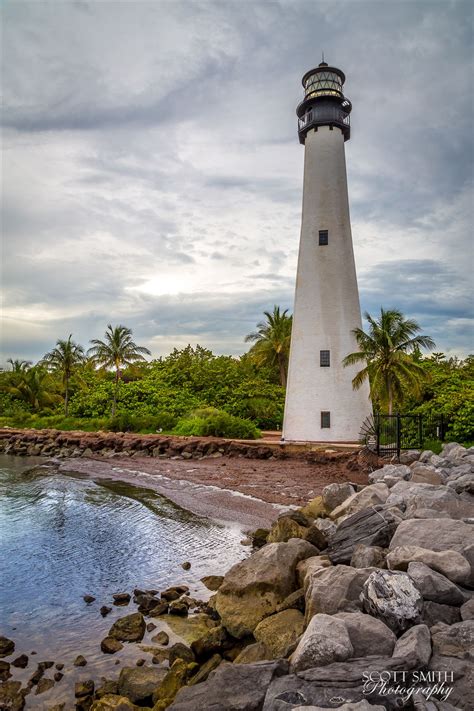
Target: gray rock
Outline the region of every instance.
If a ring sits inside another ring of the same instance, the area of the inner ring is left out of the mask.
[[[337,707],[339,711],[385,711],[386,706],[376,705],[371,705],[368,701],[364,700],[359,702],[353,703],[345,703]],[[317,706],[313,705],[309,706],[301,706],[293,707],[292,711],[327,711],[327,707]]]
[[[168,652],[169,666],[171,667],[176,659],[181,659],[187,662],[195,662],[195,655],[192,649],[186,645],[180,642],[177,642],[170,647]]]
[[[474,473],[467,473],[448,481],[447,486],[454,491],[459,494],[464,492],[470,494],[474,494]],[[474,515],[474,509],[473,512]]]
[[[474,659],[474,620],[465,620],[449,626],[443,623],[439,623],[431,629],[433,649],[433,653],[439,655],[446,657],[455,657],[459,659]]]
[[[113,654],[119,651],[123,648],[123,644],[115,638],[108,636],[101,641],[101,651],[106,654]]]
[[[432,456],[433,456],[433,452],[430,450],[424,450],[419,457],[419,461],[424,463],[429,461]]]
[[[326,665],[338,661],[343,661],[354,655],[354,651],[346,626],[343,621],[329,615],[317,614],[311,620],[290,659],[292,670],[296,672],[314,667]]]
[[[425,600],[433,601],[441,604],[445,604],[454,606],[463,604],[464,600],[464,596],[457,586],[446,577],[430,568],[422,562],[411,562],[408,566],[407,572]]]
[[[391,656],[396,642],[396,637],[392,630],[387,627],[382,621],[370,615],[359,612],[351,613],[343,612],[341,613],[336,613],[335,617],[343,620],[346,625],[351,643],[354,650],[353,657],[364,657],[374,653],[375,649],[379,655]]]
[[[472,690],[474,687],[474,666],[470,660],[460,659],[450,656],[444,656],[433,653],[428,666],[428,669],[437,673],[446,674],[446,678],[450,679],[452,674],[454,678],[454,682],[449,684],[451,692],[449,698],[449,702],[454,706],[456,710],[461,709],[467,711],[472,711],[473,705]]]
[[[322,496],[323,502],[327,510],[331,511],[344,502],[344,501],[355,493],[355,489],[347,482],[343,483],[333,483],[325,487],[322,492]]]
[[[268,660],[272,656],[263,643],[257,642],[258,643],[251,644],[245,647],[234,660],[234,664],[252,664],[259,661]]]
[[[387,567],[392,570],[407,570],[408,566],[410,562],[423,562],[431,568],[437,571],[455,583],[464,584],[468,584],[471,578],[471,566],[464,556],[453,550],[434,551],[414,545],[407,545],[394,548],[390,551],[386,558]]]
[[[317,527],[321,532],[325,533],[328,538],[337,530],[336,524],[328,518],[321,518],[319,517],[314,520],[313,525]]]
[[[430,601],[425,601],[422,616],[422,622],[430,628],[437,624],[438,622],[442,622],[448,625],[451,625],[461,621],[460,607],[458,607],[441,604]]]
[[[394,505],[399,506],[401,501],[406,508],[406,517],[411,519],[418,508],[425,508],[438,510],[449,513],[451,519],[461,519],[472,514],[472,504],[462,498],[450,489],[443,485],[434,485],[423,483],[414,483],[410,481],[400,481],[390,489],[390,494],[386,501],[387,505]]]
[[[400,453],[400,464],[410,465],[414,462],[418,461],[421,454],[419,450],[407,450]]]
[[[296,566],[299,561],[317,554],[317,549],[306,541],[299,539],[292,539],[286,543],[269,543],[249,557],[231,568],[227,573],[216,595],[216,609],[229,633],[238,638],[251,634],[260,621],[276,611],[278,605],[292,592],[296,590]]]
[[[304,616],[299,610],[293,609],[288,609],[270,616],[261,621],[254,630],[254,636],[257,641],[263,643],[270,654],[269,658],[273,659],[284,658],[293,651],[299,638],[304,633]]]
[[[330,537],[328,546],[325,552],[333,563],[350,563],[355,545],[362,544],[369,546],[376,546],[387,547],[399,523],[398,518],[390,511],[385,510],[381,507],[375,506],[353,514],[340,523],[335,534]]]
[[[386,567],[385,559],[387,551],[387,549],[377,546],[368,546],[364,544],[358,544],[354,547],[350,563],[351,567],[362,568],[373,567],[382,568]]]
[[[215,711],[257,711],[262,708],[267,689],[274,678],[287,673],[289,663],[280,661],[261,662],[253,664],[222,664],[210,674],[207,680],[197,685],[183,687],[178,693],[173,703],[168,707],[169,711],[196,711],[200,709],[211,709]]]
[[[472,598],[466,602],[461,606],[460,611],[461,617],[463,621],[474,620],[474,598]]]
[[[151,698],[155,689],[163,681],[168,669],[153,667],[143,667],[124,667],[120,673],[118,683],[118,693],[123,696],[127,697],[133,703],[149,701],[151,706]]]
[[[444,478],[440,472],[433,467],[427,465],[417,464],[417,466],[412,469],[412,473],[410,477],[410,481],[414,483],[425,483],[435,485],[444,484]]]
[[[404,658],[407,663],[407,668],[416,668],[425,667],[428,663],[431,656],[431,638],[429,628],[424,624],[419,624],[406,631],[397,641],[394,648],[393,653],[393,658]]]
[[[450,442],[444,444],[441,451],[441,455],[443,458],[454,459],[461,458],[468,454],[468,450],[463,446],[455,442]]]
[[[452,550],[462,553],[471,544],[474,531],[474,527],[462,521],[442,518],[431,520],[405,520],[400,523],[390,543],[389,549],[405,545],[413,545],[415,541],[417,546],[435,551]]]
[[[395,483],[399,480],[406,480],[410,477],[411,471],[407,465],[403,464],[388,464],[381,468],[370,473],[368,477],[370,484],[373,484],[379,482],[385,482],[387,477]]]
[[[321,555],[319,556],[313,556],[299,562],[296,567],[296,571],[298,583],[304,590],[306,592],[308,586],[312,576],[316,572],[328,567],[332,567],[332,564],[327,555]]]
[[[334,520],[346,515],[355,513],[369,507],[385,503],[389,494],[389,490],[385,483],[377,483],[365,487],[352,495],[330,513],[330,517]]]
[[[360,595],[365,582],[374,569],[359,569],[344,565],[338,565],[333,567],[316,570],[305,582],[306,588],[306,621],[310,620],[315,614],[322,613],[330,615],[343,611],[352,612],[360,611],[362,607]]]
[[[363,587],[361,598],[364,609],[370,614],[380,619],[396,633],[402,632],[420,620],[423,607],[423,598],[407,574],[381,570],[376,570],[369,575]]]

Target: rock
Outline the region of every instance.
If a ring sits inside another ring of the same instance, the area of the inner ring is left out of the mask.
[[[344,502],[344,501],[355,493],[355,488],[346,482],[341,484],[333,483],[325,487],[322,492],[322,498],[325,509],[330,512]]]
[[[333,564],[340,563],[350,563],[355,545],[362,544],[369,546],[376,546],[387,547],[399,523],[398,518],[390,511],[384,510],[380,507],[375,506],[358,512],[348,517],[339,525],[335,534],[330,538],[328,547],[325,552],[329,557]]]
[[[474,620],[474,598],[472,598],[466,602],[461,606],[460,611],[461,617],[463,621],[470,620]]]
[[[77,667],[82,667],[87,665],[87,661],[82,655],[78,655],[75,660],[74,659],[73,665]]]
[[[190,570],[191,566],[191,563],[188,561],[186,561],[182,563],[181,566],[185,571]]]
[[[354,651],[349,636],[347,628],[343,621],[329,615],[321,614],[316,614],[311,620],[290,659],[292,670],[296,672],[314,667],[326,665],[336,661],[343,661],[354,655]]]
[[[13,653],[15,646],[14,642],[8,638],[0,635],[0,659]]]
[[[189,593],[189,587],[185,585],[176,585],[178,586],[173,586],[167,589],[161,593],[161,598],[167,601],[172,601],[178,599],[181,595]]]
[[[351,556],[350,565],[357,568],[364,568],[371,567],[384,568],[386,567],[385,558],[387,551],[386,549],[379,546],[369,546],[360,543],[355,545]]]
[[[38,669],[42,670],[44,673],[44,671],[53,667],[54,663],[53,661],[42,661],[38,663]]]
[[[123,644],[115,638],[108,636],[101,641],[101,652],[108,654],[113,654],[123,649]]]
[[[271,655],[262,642],[256,642],[258,643],[251,644],[245,647],[237,656],[234,661],[234,664],[250,664],[269,659]]]
[[[424,624],[419,624],[409,629],[397,640],[392,656],[396,658],[401,658],[405,660],[408,668],[421,668],[427,665],[431,656],[431,638],[429,628]]]
[[[254,548],[260,548],[264,546],[267,542],[267,538],[269,533],[269,529],[260,528],[255,530],[255,531],[251,533],[252,544]]]
[[[467,473],[451,481],[448,481],[447,486],[452,489],[457,493],[460,494],[464,492],[470,494],[474,494],[474,474],[470,473]]]
[[[165,631],[161,631],[155,635],[152,639],[151,641],[165,646],[169,644],[169,636]]]
[[[316,518],[313,522],[312,526],[316,526],[319,530],[325,534],[327,539],[333,534],[334,534],[337,529],[336,524],[328,518]]]
[[[390,494],[386,501],[387,505],[393,505],[398,506],[401,504],[406,507],[406,518],[412,518],[417,510],[421,508],[434,509],[448,514],[453,519],[460,519],[471,516],[472,510],[472,504],[444,485],[434,485],[422,483],[416,483],[409,481],[400,481],[390,490]]]
[[[111,607],[103,606],[100,609],[100,614],[104,617],[112,611],[112,609]]]
[[[113,694],[106,694],[98,700],[94,701],[89,711],[138,711],[138,709],[130,700],[125,697]]]
[[[174,600],[169,603],[168,609],[168,613],[172,615],[187,616],[188,614],[188,606],[185,601],[181,600]]]
[[[138,605],[138,611],[143,614],[147,614],[157,606],[161,604],[160,599],[156,597],[153,593],[149,592],[145,592],[135,596],[134,600]]]
[[[313,573],[324,568],[332,567],[332,564],[327,555],[321,555],[319,556],[313,556],[301,561],[297,564],[296,571],[298,583],[306,591],[308,581],[309,581]]]
[[[144,658],[139,658],[136,662],[136,666],[139,667],[141,667],[145,665],[146,661],[146,659]]]
[[[266,649],[270,654],[269,658],[274,659],[287,657],[291,653],[295,647],[298,639],[303,633],[305,627],[303,614],[299,611],[294,609],[288,609],[272,615],[262,620],[257,626],[254,631],[254,636],[257,641],[263,643]]]
[[[300,509],[303,515],[309,518],[313,519],[327,515],[327,511],[322,496],[318,496],[308,502],[305,506]]]
[[[191,662],[195,662],[195,655],[191,648],[180,642],[173,644],[169,651],[169,656],[168,656],[170,668],[176,660],[180,659],[187,663]]]
[[[186,684],[198,669],[198,665],[194,663],[187,663],[178,658],[167,672],[163,680],[155,690],[153,697],[154,706],[152,711],[162,711],[162,709],[167,709],[174,699],[179,690]]]
[[[419,450],[407,450],[401,452],[399,458],[400,464],[409,465],[413,463],[418,461],[421,454]]]
[[[84,594],[83,599],[87,604],[89,604],[95,601],[97,599],[93,596],[89,595],[85,595]]]
[[[142,613],[137,612],[118,619],[113,624],[109,631],[109,636],[120,641],[128,641],[130,642],[141,641],[145,632],[145,623]]]
[[[471,524],[458,520],[440,518],[425,520],[405,520],[400,523],[393,537],[389,547],[392,549],[404,545],[412,545],[415,540],[418,546],[435,551],[452,550],[462,553],[471,543],[474,530]]]
[[[262,619],[276,611],[277,606],[292,592],[296,589],[296,565],[300,560],[314,556],[318,552],[312,545],[302,539],[292,539],[286,543],[269,543],[249,557],[231,568],[226,575],[223,582],[216,595],[216,609],[229,633],[239,639],[251,633]]]
[[[39,695],[48,691],[53,687],[55,683],[53,679],[43,678],[39,680],[39,681],[36,688],[35,695]]]
[[[212,575],[202,577],[200,580],[204,584],[206,588],[212,591],[217,591],[222,584],[225,576]]]
[[[474,687],[474,667],[472,661],[449,656],[443,656],[433,653],[428,666],[428,670],[432,671],[436,674],[446,675],[447,679],[454,678],[454,683],[449,683],[450,690],[449,701],[456,710],[461,709],[468,711],[472,711],[472,690]]]
[[[158,685],[162,682],[168,670],[154,667],[124,667],[120,673],[118,681],[118,691],[119,695],[127,697],[132,703],[138,703],[141,705],[151,705],[153,693]]]
[[[379,469],[369,473],[368,478],[370,484],[372,484],[380,482],[385,483],[390,486],[389,481],[393,484],[400,480],[406,480],[410,477],[411,471],[409,467],[403,464],[393,465],[395,464],[388,464]]]
[[[312,574],[306,582],[306,620],[309,621],[315,614],[322,613],[330,615],[343,611],[352,612],[360,611],[362,607],[360,597],[364,584],[371,573],[373,569],[358,569],[343,565],[338,565],[334,567],[318,570]]]
[[[188,686],[192,686],[196,684],[201,683],[207,679],[210,673],[218,667],[222,661],[222,657],[218,654],[213,654],[205,663],[201,665],[198,671],[192,676],[188,682]]]
[[[58,671],[54,673],[54,677],[53,677],[55,682],[59,682],[64,676],[64,674],[62,672]]]
[[[25,698],[21,691],[21,682],[17,681],[5,681],[0,686],[0,708],[3,711],[22,711],[25,704]]]
[[[297,510],[290,509],[279,514],[278,519],[283,518],[290,518],[303,527],[308,527],[310,524],[310,519],[303,513],[301,509]]]
[[[83,681],[75,682],[75,698],[81,698],[87,696],[92,695],[94,691],[94,684],[93,680],[87,680]]]
[[[324,531],[315,523],[314,523],[304,530],[304,537],[307,541],[313,545],[319,550],[323,550],[327,548],[329,535]]]
[[[29,659],[27,655],[26,654],[22,654],[12,661],[12,665],[16,667],[24,669],[28,664]]]
[[[396,633],[403,632],[410,626],[417,623],[420,619],[423,608],[423,599],[408,574],[382,570],[376,570],[369,575],[363,586],[361,598],[365,611],[381,620]]]
[[[123,592],[119,593],[113,594],[114,605],[120,606],[123,605],[128,605],[131,599],[131,595],[127,593]]]
[[[168,612],[168,603],[166,602],[161,602],[150,610],[149,614],[153,617],[158,617]]]
[[[376,705],[372,705],[366,700],[354,703],[347,703],[337,707],[339,711],[385,711],[386,706]],[[293,707],[292,711],[326,711],[328,707],[316,706],[300,706],[296,707]]]
[[[455,584],[443,575],[433,570],[422,562],[410,562],[408,566],[407,572],[425,600],[430,600],[441,604],[454,605],[462,605],[464,601],[464,595]]]
[[[339,506],[330,513],[330,517],[334,520],[342,516],[355,513],[376,505],[384,504],[389,495],[389,488],[383,483],[377,483],[368,486],[352,495]]]
[[[422,622],[430,628],[437,624],[438,622],[442,622],[448,625],[451,625],[461,621],[460,608],[425,600],[422,617]]]
[[[146,626],[146,630],[149,632],[151,632],[156,629],[157,626],[152,622],[148,622]]]
[[[219,625],[209,629],[206,634],[191,643],[191,648],[194,654],[199,658],[215,653],[221,649],[227,638],[227,633],[224,627]]]
[[[336,613],[335,617],[342,620],[345,623],[354,652],[354,657],[363,657],[371,655],[375,651],[381,655],[391,656],[396,642],[396,637],[392,630],[380,620],[370,615],[359,612],[344,612],[340,613]]]
[[[0,661],[0,681],[2,682],[6,681],[12,676],[10,670],[10,663],[4,661]]]
[[[433,653],[439,655],[446,657],[455,657],[459,659],[474,659],[474,620],[468,620],[459,622],[449,626],[443,623],[439,623],[431,629]]]
[[[412,562],[423,562],[429,567],[447,577],[450,581],[462,584],[468,584],[471,578],[471,567],[468,561],[459,553],[453,550],[436,551],[425,549],[415,545],[407,545],[394,548],[390,551],[386,558],[387,565],[390,570],[408,570],[408,565]]]
[[[103,685],[95,689],[95,698],[98,699],[109,694],[118,695],[118,680],[108,680],[103,678]]]
[[[272,527],[267,538],[268,543],[282,542],[286,542],[293,538],[305,538],[307,529],[303,527],[289,516],[282,517],[279,517]]]
[[[425,483],[435,485],[443,484],[444,480],[441,474],[433,467],[427,465],[423,465],[419,464],[416,468],[413,469],[411,474],[410,481],[414,483]]]
[[[177,695],[175,700],[169,707],[169,711],[195,711],[202,709],[213,709],[217,711],[256,711],[262,708],[266,692],[273,678],[286,673],[288,666],[286,662],[280,661],[261,662],[256,664],[221,664],[204,683],[182,688]]]
[[[451,459],[456,459],[464,456],[468,454],[468,450],[464,447],[455,442],[444,443],[441,452],[441,457]]]
[[[305,594],[303,588],[300,588],[286,597],[284,601],[277,606],[276,612],[281,612],[288,609],[295,609],[299,610],[303,613],[305,606]]]

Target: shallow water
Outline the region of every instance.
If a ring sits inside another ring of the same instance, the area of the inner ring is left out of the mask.
[[[14,654],[6,659],[10,661],[19,654],[35,651],[26,670],[14,670],[14,679],[27,680],[35,670],[37,661],[49,659],[66,664],[66,676],[52,691],[40,696],[27,696],[27,708],[47,708],[48,702],[66,699],[64,695],[76,678],[97,678],[101,674],[115,676],[119,670],[115,664],[117,657],[121,663],[147,656],[135,645],[125,645],[125,649],[113,657],[100,653],[99,644],[116,618],[135,611],[136,606],[117,607],[104,619],[98,609],[105,604],[111,606],[113,593],[121,591],[132,592],[135,587],[162,589],[176,583],[187,583],[193,596],[203,596],[205,590],[199,580],[204,574],[221,574],[246,554],[240,543],[242,533],[239,528],[225,525],[187,512],[153,491],[117,481],[101,480],[96,482],[78,475],[65,475],[43,465],[32,473],[25,471],[39,461],[0,454],[0,607],[1,633],[14,640],[16,645]],[[77,670],[71,663],[80,652],[88,659],[87,667]],[[94,604],[86,605],[81,597],[88,593],[96,597]],[[192,570],[185,572],[179,565],[186,560],[192,561]]]

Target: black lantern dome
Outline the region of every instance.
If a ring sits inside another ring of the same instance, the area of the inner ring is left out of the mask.
[[[300,142],[304,144],[307,132],[311,129],[317,130],[317,126],[336,126],[341,129],[346,141],[350,138],[350,114],[352,107],[351,102],[343,95],[343,85],[345,81],[345,75],[340,69],[330,66],[323,61],[315,68],[305,73],[302,82],[305,92],[304,99],[297,108],[297,114],[299,121],[298,131]]]

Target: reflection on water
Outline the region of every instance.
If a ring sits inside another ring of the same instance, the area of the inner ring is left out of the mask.
[[[89,660],[88,677],[115,669],[115,659],[100,653],[98,643],[106,634],[115,618],[134,611],[136,607],[116,608],[105,620],[99,613],[100,605],[111,605],[113,592],[132,591],[134,587],[162,589],[178,582],[189,584],[192,594],[199,596],[204,590],[198,579],[207,573],[222,573],[245,554],[239,542],[242,535],[239,530],[199,517],[180,508],[153,491],[116,481],[94,481],[78,476],[66,476],[43,466],[31,472],[24,471],[38,462],[0,454],[0,600],[1,632],[16,642],[15,655],[37,651],[27,670],[15,672],[15,678],[26,679],[35,671],[32,662],[49,659],[66,663],[71,679],[79,673],[70,665],[79,652]],[[123,662],[137,654],[126,645],[119,657]],[[95,595],[97,601],[87,606],[82,599],[83,594]],[[192,561],[192,570],[185,572],[179,565],[186,560]],[[38,698],[28,697],[28,708],[38,707]],[[43,697],[57,699],[62,696],[56,689]]]

